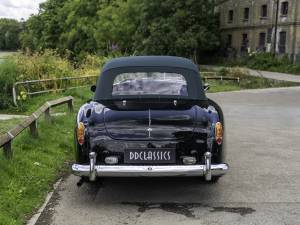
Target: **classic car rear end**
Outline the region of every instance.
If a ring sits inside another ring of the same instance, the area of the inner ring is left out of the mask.
[[[144,57],[127,57],[113,60],[105,65],[98,80],[93,101],[88,102],[80,108],[77,118],[77,125],[75,130],[76,162],[72,167],[73,174],[83,177],[88,177],[90,181],[94,181],[97,177],[166,176],[203,176],[208,181],[215,181],[227,172],[228,166],[224,161],[225,149],[224,126],[224,120],[222,111],[216,103],[206,97],[197,67],[189,60],[176,57],[146,56]]]

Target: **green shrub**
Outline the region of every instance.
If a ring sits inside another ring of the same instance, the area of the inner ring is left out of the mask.
[[[10,105],[12,104],[12,88],[15,81],[18,73],[18,69],[16,63],[13,59],[14,58],[8,58],[3,60],[0,64],[0,109],[2,109],[6,108]]]
[[[247,67],[252,69],[263,70],[286,73],[296,74],[300,74],[300,62],[294,63],[291,60],[287,55],[279,57],[275,57],[270,53],[253,53],[249,55],[244,57],[240,57],[235,59],[227,59],[219,60],[220,64],[229,67],[239,66],[240,67]]]
[[[253,55],[248,57],[246,65],[247,65],[251,68],[255,69],[266,70],[280,68],[281,66],[281,68],[291,64],[291,62],[287,56],[284,56],[280,58],[278,57],[274,57],[272,54],[268,53],[261,53],[259,54],[253,54]]]
[[[24,54],[19,54],[14,58],[18,66],[19,72],[17,79],[20,80],[33,80],[64,77],[70,76],[74,76],[74,68],[72,64],[65,58],[60,57],[55,51],[51,50],[45,50],[44,52],[31,54],[26,53]]]
[[[229,73],[230,72],[229,69],[225,68],[223,68],[219,71],[219,75],[222,76],[227,76]]]
[[[77,68],[76,73],[78,76],[89,75],[97,75],[105,63],[114,57],[115,56],[102,56],[87,54],[81,61],[78,66],[78,70]]]
[[[0,66],[0,85],[1,89],[0,94],[0,109],[5,109],[12,105],[12,87],[14,82],[21,81],[47,79],[67,77],[71,77],[89,75],[97,75],[105,63],[112,58],[120,55],[118,52],[111,56],[83,55],[81,61],[75,63],[68,60],[69,56],[61,57],[53,50],[46,50],[38,53],[32,53],[28,52],[21,54],[17,54],[1,61]],[[48,89],[63,89],[69,86],[75,86],[88,85],[95,82],[93,79],[82,82],[77,80],[67,81],[68,80],[61,81],[61,80],[44,83],[32,84],[30,86],[30,91],[38,91]],[[17,85],[17,97],[20,103],[26,101],[27,97],[25,93],[26,85]]]

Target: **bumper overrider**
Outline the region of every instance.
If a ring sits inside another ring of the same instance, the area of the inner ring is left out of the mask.
[[[96,165],[96,153],[92,151],[89,155],[90,161],[90,165],[72,164],[72,173],[77,176],[85,177],[89,177],[90,181],[95,181],[97,177],[163,177],[186,176],[204,176],[206,181],[210,181],[213,176],[222,176],[227,172],[229,168],[227,164],[211,164],[211,152],[205,152],[205,164],[197,165],[164,165],[160,166],[154,165]]]

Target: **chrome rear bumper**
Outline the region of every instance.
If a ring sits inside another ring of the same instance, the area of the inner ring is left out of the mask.
[[[98,177],[161,177],[184,176],[205,176],[205,179],[209,181],[212,176],[222,176],[227,172],[229,168],[227,164],[211,164],[211,153],[207,152],[205,154],[205,165],[161,165],[163,166],[150,165],[95,165],[96,159],[96,155],[92,152],[90,155],[90,165],[72,164],[72,171],[74,175],[84,177],[89,177],[92,182]]]

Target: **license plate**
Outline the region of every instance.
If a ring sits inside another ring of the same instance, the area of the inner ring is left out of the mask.
[[[176,161],[175,149],[126,149],[124,153],[124,163],[131,164],[168,164],[175,163]]]

